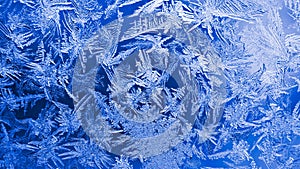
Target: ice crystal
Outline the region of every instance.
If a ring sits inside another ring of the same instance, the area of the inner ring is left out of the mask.
[[[165,169],[182,168],[249,168],[253,169],[274,168],[299,168],[300,152],[300,33],[300,2],[296,0],[267,1],[253,0],[92,0],[0,0],[0,7],[0,152],[0,168],[161,168]]]

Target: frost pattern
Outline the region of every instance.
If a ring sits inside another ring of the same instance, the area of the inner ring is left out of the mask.
[[[119,0],[115,1],[85,0],[1,0],[0,5],[0,99],[0,168],[173,168],[210,168],[300,168],[300,151],[300,4],[298,0],[267,1],[254,0]]]

